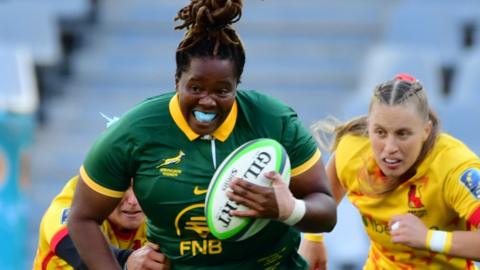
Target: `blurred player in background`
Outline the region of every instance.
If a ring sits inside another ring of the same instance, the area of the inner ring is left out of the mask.
[[[74,191],[78,182],[78,176],[75,176],[66,184],[60,194],[55,197],[43,217],[40,226],[37,252],[33,267],[34,270],[63,269],[87,269],[76,250],[70,237],[66,226]],[[139,205],[131,187],[125,193],[119,204],[102,224],[101,229],[105,236],[108,240],[119,262],[122,266],[126,264],[128,257],[129,263],[141,264],[154,259],[163,259],[163,254],[153,251],[159,247],[149,244],[140,251],[132,252],[142,247],[146,242],[146,232],[145,217]],[[153,261],[148,263],[155,265]],[[129,269],[135,269],[131,267]]]
[[[439,132],[439,121],[428,105],[426,93],[419,81],[407,74],[400,74],[394,79],[381,84],[375,88],[369,110],[369,116],[357,118],[335,128],[334,152],[327,166],[327,173],[332,184],[334,196],[338,202],[346,195],[361,214],[364,225],[371,242],[369,254],[364,269],[476,269],[473,260],[480,260],[480,234],[477,230],[480,222],[480,160],[471,150],[460,141],[446,134]],[[323,244],[315,235],[308,235],[302,243],[301,252],[312,264],[312,268],[320,263],[324,264],[326,256]],[[326,132],[327,122],[321,121],[313,128],[320,132]]]

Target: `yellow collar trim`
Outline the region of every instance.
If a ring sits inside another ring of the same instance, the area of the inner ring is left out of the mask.
[[[178,126],[191,142],[201,136],[194,132],[188,124],[181,111],[177,93],[171,99],[169,105],[169,110],[172,117],[177,126]],[[235,125],[238,113],[237,103],[236,99],[229,114],[225,120],[211,135],[216,139],[222,142],[224,142],[232,132]]]
[[[178,95],[176,93],[171,99],[169,103],[169,110],[172,117],[177,126],[183,131],[190,141],[192,141],[199,137],[200,135],[194,132],[190,127],[184,117],[181,111],[178,99]]]
[[[220,126],[220,127],[215,130],[212,135],[218,140],[222,142],[224,142],[229,136],[232,132],[234,128],[236,122],[238,111],[236,99],[233,104],[229,114],[225,120]]]

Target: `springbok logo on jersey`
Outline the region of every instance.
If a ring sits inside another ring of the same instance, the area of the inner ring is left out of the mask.
[[[408,212],[413,214],[417,216],[417,217],[421,217],[426,215],[426,210],[423,203],[422,204],[421,194],[420,189],[421,191],[422,185],[411,185],[410,184],[407,199],[408,197],[408,207],[410,208]]]
[[[470,168],[465,171],[462,175],[460,179],[463,184],[470,192],[476,199],[480,199],[480,170],[476,168]]]
[[[168,176],[175,177],[179,175],[182,171],[180,169],[164,168],[167,166],[173,164],[179,164],[182,160],[182,158],[186,155],[181,149],[178,154],[176,156],[169,158],[163,159],[161,164],[155,167],[160,170],[164,176]]]
[[[168,158],[164,159],[162,163],[155,168],[159,168],[172,164],[177,164],[181,162],[183,156],[185,156],[185,154],[181,149],[178,154],[178,155],[174,156],[176,157]]]

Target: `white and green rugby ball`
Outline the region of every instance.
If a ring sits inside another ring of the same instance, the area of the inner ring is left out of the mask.
[[[283,146],[274,139],[261,138],[247,142],[239,147],[228,156],[224,160],[217,169],[209,184],[205,207],[205,213],[210,232],[217,238],[221,240],[230,240],[239,241],[244,240],[256,234],[267,225],[270,220],[257,218],[237,217],[229,215],[230,210],[247,210],[248,208],[231,200],[227,196],[227,192],[232,191],[228,184],[237,176],[258,185],[267,186],[271,186],[271,180],[265,178],[263,174],[270,171],[275,171],[282,175],[283,180],[288,184],[290,180],[290,163],[288,155]]]

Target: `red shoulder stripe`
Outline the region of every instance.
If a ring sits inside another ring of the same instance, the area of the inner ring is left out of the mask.
[[[55,255],[53,251],[50,251],[44,259],[43,258],[42,265],[42,270],[47,270],[48,263],[50,262],[51,258]]]
[[[52,240],[50,244],[50,251],[44,259],[43,258],[42,265],[42,270],[46,270],[49,262],[50,262],[51,258],[56,254],[55,250],[58,244],[68,233],[68,229],[69,228],[65,227],[64,228],[58,231],[52,238]]]
[[[69,228],[65,227],[64,228],[57,232],[52,238],[52,240],[50,244],[50,248],[54,253],[55,251],[57,246],[60,241],[67,235],[68,235],[68,229]]]
[[[471,215],[468,220],[468,223],[473,226],[478,228],[480,223],[480,205]]]

